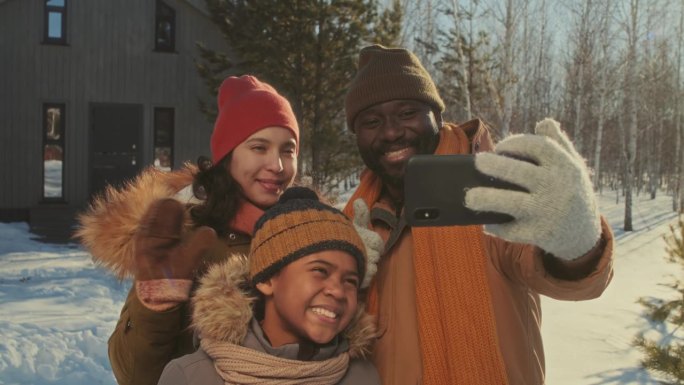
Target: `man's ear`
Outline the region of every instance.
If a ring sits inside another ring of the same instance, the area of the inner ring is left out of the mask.
[[[268,297],[273,295],[273,283],[271,278],[266,281],[255,284],[258,291],[262,293],[265,297]]]
[[[443,120],[441,112],[437,111],[433,109],[433,112],[437,126],[438,129],[441,129],[443,125]]]

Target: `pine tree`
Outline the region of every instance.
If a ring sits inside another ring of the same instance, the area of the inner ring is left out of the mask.
[[[487,88],[485,84],[486,73],[491,70],[492,60],[489,51],[489,38],[486,32],[482,31],[473,32],[471,29],[475,16],[473,12],[469,10],[456,9],[447,11],[445,16],[450,16],[455,24],[447,31],[441,32],[439,37],[441,56],[435,66],[438,72],[438,85],[440,93],[448,107],[444,117],[448,120],[458,122],[470,120],[482,111],[477,107],[481,107],[480,101],[487,99]]]
[[[301,133],[300,150],[300,175],[310,175],[315,187],[326,192],[361,165],[351,134],[347,130],[344,117],[344,97],[348,83],[354,74],[359,50],[363,44],[374,40],[373,31],[379,19],[375,0],[296,0],[292,1],[264,0],[205,0],[213,22],[218,25],[232,53],[216,52],[198,43],[201,58],[196,62],[199,73],[209,88],[211,95],[216,95],[217,86],[228,75],[252,74],[271,84],[289,99],[300,124]],[[203,103],[202,108],[211,117],[210,103]],[[385,17],[396,17],[390,11]]]
[[[387,47],[402,46],[401,38],[403,15],[403,9],[399,0],[393,0],[391,6],[383,10],[376,27],[374,33],[375,36],[373,42]]]
[[[642,361],[643,367],[660,374],[675,384],[684,384],[684,337],[681,330],[684,325],[684,283],[678,278],[674,283],[666,285],[678,293],[675,300],[665,300],[658,299],[654,300],[640,299],[640,303],[647,308],[647,316],[650,321],[659,325],[659,329],[667,330],[671,327],[672,331],[658,341],[647,339],[641,334],[635,338],[634,345],[642,351],[645,357]],[[671,234],[665,236],[667,247],[668,258],[671,262],[679,264],[684,270],[684,217],[680,217],[678,225],[670,227]]]

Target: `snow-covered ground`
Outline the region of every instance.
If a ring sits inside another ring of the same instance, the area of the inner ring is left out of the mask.
[[[613,228],[616,238],[614,269],[614,277],[610,285],[599,299],[570,303],[543,298],[542,305],[543,333],[547,362],[547,384],[553,385],[656,384],[662,384],[638,366],[642,354],[629,344],[638,332],[648,332],[645,336],[654,336],[649,323],[643,316],[643,306],[635,302],[641,297],[672,298],[674,291],[662,285],[671,282],[676,278],[682,279],[684,274],[680,266],[666,261],[664,234],[670,234],[668,226],[676,224],[677,216],[672,210],[671,196],[662,195],[655,200],[650,200],[645,196],[639,197],[633,209],[633,232],[623,232],[624,201],[615,204],[615,194],[600,196],[601,210]]]
[[[0,384],[61,384],[66,385],[115,384],[107,358],[107,340],[114,326],[131,282],[119,282],[109,274],[92,263],[89,255],[77,245],[47,245],[33,241],[25,223],[0,224]],[[619,384],[656,384],[656,379],[638,367],[639,353],[629,343],[637,332],[649,329],[649,325],[636,301],[639,297],[671,295],[670,291],[661,285],[677,273],[681,278],[682,272],[676,265],[666,262],[662,235],[668,232],[668,225],[676,223],[676,216],[671,210],[671,197],[661,196],[654,201],[640,197],[634,208],[634,232],[621,232],[623,211],[622,202],[615,204],[615,195],[607,194],[600,197],[601,209],[615,230],[617,238],[614,281],[602,297],[592,301],[572,303],[543,299],[544,335],[547,360],[548,385]]]

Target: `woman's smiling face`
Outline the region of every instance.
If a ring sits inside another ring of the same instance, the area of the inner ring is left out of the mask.
[[[267,208],[276,203],[284,190],[292,184],[297,170],[297,143],[294,135],[291,130],[280,127],[268,127],[257,131],[233,149],[231,160],[228,167],[230,175],[240,186],[244,197],[253,204],[263,209]]]

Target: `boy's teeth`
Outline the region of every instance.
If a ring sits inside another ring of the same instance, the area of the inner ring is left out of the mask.
[[[330,318],[336,318],[336,314],[335,313],[328,310],[322,308],[316,307],[317,308],[312,308],[312,312]]]

